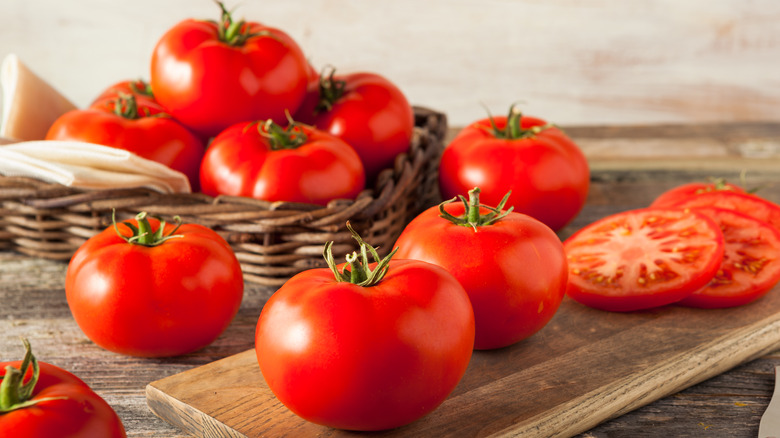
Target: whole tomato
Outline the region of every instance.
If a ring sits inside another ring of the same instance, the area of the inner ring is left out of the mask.
[[[469,191],[469,201],[461,196],[462,203],[446,202],[426,210],[409,223],[396,242],[398,249],[396,257],[426,261],[443,267],[457,278],[468,294],[474,310],[476,332],[475,349],[490,349],[504,347],[529,337],[544,327],[554,316],[565,294],[568,276],[566,259],[561,241],[550,228],[530,216],[502,210],[507,197],[496,208],[480,206],[479,188]]]
[[[414,127],[414,117],[413,110],[405,96],[397,86],[387,79],[375,73],[361,72],[337,76],[334,70],[326,71],[319,78],[319,87],[313,87],[301,108],[296,114],[296,118],[301,120],[342,139],[356,150],[362,161],[367,175],[367,181],[373,182],[379,172],[386,168],[392,168],[396,156],[409,150]]]
[[[474,319],[468,296],[456,279],[440,267],[425,262],[409,260],[390,261],[392,254],[381,260],[375,250],[354,234],[360,245],[360,251],[347,256],[348,266],[336,266],[330,249],[333,241],[326,245],[325,252],[330,268],[308,270],[294,276],[272,295],[261,312],[256,331],[256,352],[260,368],[269,387],[281,403],[306,420],[335,428],[366,431],[390,429],[409,423],[429,413],[445,400],[464,374],[472,354],[474,337]],[[369,263],[368,253],[372,253],[375,263]]]
[[[477,186],[481,188],[483,202],[489,205],[497,205],[508,191],[512,192],[506,205],[514,207],[515,211],[534,217],[556,231],[562,228],[576,216],[584,205],[588,194],[590,173],[587,161],[581,150],[559,129],[540,119],[524,116],[513,105],[507,117],[491,117],[477,121],[460,131],[444,151],[440,162],[439,184],[443,199],[452,198]]]
[[[207,151],[201,164],[200,177],[203,193],[214,196],[219,194],[250,197],[271,201],[301,202],[324,205],[336,198],[354,199],[364,188],[365,180],[363,167],[357,154],[343,141],[322,131],[294,122],[284,128],[269,119],[266,123],[248,122],[236,124],[214,138]]]
[[[47,438],[85,437],[122,438],[127,436],[121,421],[109,404],[72,373],[53,365],[37,361],[27,340],[23,340],[26,350],[23,361],[0,362],[0,435],[4,437]]]
[[[198,175],[200,163],[204,153],[204,146],[200,139],[182,125],[169,117],[160,106],[150,99],[137,100],[134,95],[121,94],[116,99],[100,99],[87,110],[72,110],[59,117],[48,130],[45,140],[64,140],[79,141],[109,146],[129,151],[139,156],[165,165],[186,175],[194,192],[199,188]]]
[[[88,338],[105,349],[127,355],[147,357],[177,356],[197,350],[211,343],[226,329],[238,311],[243,295],[243,280],[240,265],[229,245],[213,230],[197,224],[170,224],[146,217],[146,213],[140,213],[136,218],[107,228],[84,243],[73,256],[67,270],[65,288],[68,305],[77,323]]]
[[[173,116],[192,129],[204,135],[213,136],[233,124],[246,121],[272,118],[278,123],[285,121],[285,112],[294,113],[305,97],[307,82],[308,63],[302,51],[295,41],[283,31],[254,22],[234,21],[230,14],[220,2],[222,13],[220,22],[192,19],[184,20],[167,31],[156,44],[151,61],[151,84],[157,99]]]
[[[141,79],[135,80],[124,80],[111,85],[103,91],[95,98],[90,106],[97,105],[103,105],[103,101],[111,101],[116,99],[123,95],[130,95],[134,96],[137,102],[157,108],[157,112],[165,112],[162,108],[156,101],[149,83]]]
[[[709,182],[694,182],[678,185],[662,193],[651,203],[650,207],[668,207],[702,194],[724,191],[738,193],[747,193],[747,191],[740,186],[726,182],[722,177]]]

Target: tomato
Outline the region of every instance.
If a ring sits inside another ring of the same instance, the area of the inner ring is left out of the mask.
[[[200,173],[202,192],[214,196],[220,194],[251,197],[271,201],[301,202],[324,205],[336,198],[354,199],[365,186],[364,170],[357,154],[345,143],[332,135],[304,125],[294,123],[284,128],[269,120],[265,123],[248,122],[235,125],[215,137],[208,149],[202,163]]]
[[[333,241],[326,245],[325,252],[330,268],[307,270],[292,277],[268,300],[261,312],[256,329],[256,354],[261,371],[269,387],[281,403],[306,420],[330,427],[353,430],[384,430],[410,423],[435,409],[451,392],[464,374],[473,350],[474,334],[474,318],[468,296],[455,278],[439,266],[415,260],[390,260],[392,253],[380,261],[376,251],[354,234],[362,249],[348,256],[349,267],[336,265],[330,250]],[[368,253],[372,253],[375,263],[369,263]]]
[[[127,80],[118,82],[108,87],[95,98],[90,106],[100,105],[105,101],[111,101],[116,99],[123,95],[131,95],[135,97],[136,101],[144,105],[153,106],[157,108],[157,112],[164,112],[164,110],[155,100],[150,84],[143,80],[138,79],[136,80]]]
[[[278,123],[284,122],[286,110],[292,115],[304,99],[307,85],[308,62],[299,46],[289,35],[278,29],[254,22],[235,21],[222,4],[218,3],[222,10],[220,22],[191,19],[184,20],[168,30],[157,43],[151,59],[151,84],[157,99],[170,114],[201,135],[213,136],[235,123],[271,118]]]
[[[739,193],[747,193],[744,189],[737,185],[729,183],[722,179],[717,179],[712,182],[707,183],[701,182],[694,182],[680,185],[672,188],[664,192],[660,195],[651,203],[650,207],[666,207],[671,206],[690,197],[699,195],[705,193],[720,191],[729,191]]]
[[[508,211],[501,212],[503,203],[496,208],[480,206],[478,189],[469,191],[469,202],[462,198],[463,204],[446,202],[437,207],[431,207],[412,220],[403,231],[396,243],[398,250],[396,257],[426,261],[443,267],[457,278],[468,294],[475,314],[475,349],[491,349],[511,345],[532,335],[544,327],[555,314],[564,296],[567,284],[567,262],[560,239],[550,228],[530,216]]]
[[[151,357],[174,356],[192,352],[209,344],[226,329],[239,309],[243,294],[243,280],[240,265],[229,245],[213,230],[197,224],[169,224],[140,213],[136,218],[108,228],[89,239],[74,254],[67,269],[65,289],[68,304],[77,323],[87,337],[105,349],[127,355]]]
[[[302,107],[296,114],[296,118],[340,138],[354,148],[362,160],[368,181],[373,182],[382,169],[393,168],[395,157],[409,149],[414,127],[414,117],[413,110],[407,99],[400,89],[385,77],[372,72],[358,72],[342,75],[335,75],[335,70],[323,72],[319,80],[319,86],[310,93]]]
[[[532,216],[557,231],[567,224],[577,215],[584,205],[588,194],[590,173],[587,161],[581,150],[559,129],[538,118],[522,116],[513,105],[507,117],[491,117],[477,121],[460,131],[444,151],[441,159],[439,177],[440,190],[444,199],[452,198],[477,186],[481,188],[483,202],[489,205],[497,205],[505,193],[512,192],[507,205],[514,207],[515,211]]]
[[[9,437],[40,438],[90,437],[113,438],[125,438],[126,433],[121,421],[111,406],[80,379],[68,371],[53,365],[38,361],[32,353],[29,342],[23,340],[27,351],[23,361],[0,362],[0,376],[2,383],[0,387],[0,436]]]
[[[196,136],[182,125],[166,116],[158,105],[148,100],[137,101],[133,95],[125,95],[116,99],[100,100],[87,110],[72,110],[59,117],[48,130],[45,140],[65,140],[86,142],[108,146],[129,151],[139,156],[165,165],[186,175],[194,192],[199,188],[198,175],[200,163],[204,153],[204,145]]]
[[[692,307],[711,308],[731,307],[746,304],[756,300],[764,295],[780,281],[780,231],[768,224],[736,211],[717,208],[702,207],[695,210],[711,217],[719,224],[725,239],[724,254],[720,268],[715,276],[706,286],[680,301],[679,304]]]
[[[670,208],[691,209],[705,207],[713,207],[734,210],[750,216],[756,219],[769,223],[774,227],[780,229],[780,206],[770,201],[748,193],[740,193],[732,191],[713,191],[699,194],[695,196],[682,199],[669,205]]]
[[[724,238],[717,224],[706,215],[692,211],[676,209],[646,208],[626,211],[605,217],[577,231],[564,242],[569,268],[569,279],[567,294],[576,301],[595,308],[614,311],[629,311],[649,308],[677,302],[704,286],[715,276],[724,254]]]

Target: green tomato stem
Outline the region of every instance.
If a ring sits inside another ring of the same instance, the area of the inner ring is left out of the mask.
[[[307,143],[308,137],[303,129],[302,125],[292,120],[288,112],[288,119],[289,123],[285,128],[277,124],[270,118],[264,124],[258,125],[258,132],[269,140],[271,150],[295,149]]]
[[[326,66],[320,76],[319,85],[319,99],[316,107],[315,108],[315,114],[317,114],[330,111],[335,103],[343,96],[347,82],[343,80],[336,80],[334,76],[336,71],[334,67],[330,66]]]
[[[347,282],[364,287],[371,287],[381,282],[388,270],[390,261],[399,248],[396,248],[389,254],[385,258],[381,258],[375,248],[364,241],[356,231],[352,228],[348,221],[346,225],[352,236],[359,244],[359,254],[357,251],[346,255],[347,264],[340,272],[332,254],[332,246],[334,242],[326,242],[323,255],[337,282]],[[376,264],[373,270],[369,267],[370,262],[369,257],[369,253]]]
[[[275,38],[270,32],[266,31],[257,32],[253,33],[248,31],[248,27],[245,20],[233,21],[232,12],[228,10],[222,2],[216,1],[221,10],[221,16],[220,21],[216,23],[218,31],[218,40],[230,46],[236,47],[243,46],[250,38],[258,36],[268,36]]]
[[[119,231],[115,215],[115,210],[112,211],[112,221],[114,229],[119,236],[128,243],[149,247],[157,246],[173,238],[182,238],[185,236],[175,234],[181,226],[182,222],[180,216],[175,216],[176,227],[168,234],[164,234],[164,230],[166,223],[163,219],[157,218],[160,222],[159,226],[155,231],[149,221],[147,212],[141,212],[136,215],[137,226],[127,221],[121,222],[131,230],[132,236],[126,236]]]
[[[528,128],[522,128],[522,114],[517,103],[513,103],[510,107],[506,122],[506,126],[502,129],[498,128],[492,115],[488,112],[488,118],[491,125],[491,131],[494,136],[499,139],[515,140],[533,138],[544,130],[554,127],[554,125],[550,123],[540,126],[535,126]]]
[[[478,227],[491,225],[498,221],[510,213],[514,209],[511,207],[505,211],[502,211],[511,193],[511,190],[505,194],[498,206],[493,207],[480,204],[479,193],[480,195],[480,188],[476,187],[468,192],[469,197],[468,200],[462,195],[443,202],[439,204],[439,208],[440,216],[458,226],[468,226],[473,228],[475,232],[478,231]],[[444,206],[454,201],[459,198],[465,206],[464,214],[456,217],[445,210]],[[489,210],[490,212],[486,214],[482,214],[480,210],[481,207]]]
[[[0,414],[5,413],[26,407],[45,401],[61,399],[65,399],[67,397],[56,397],[40,398],[35,400],[31,400],[34,388],[38,381],[40,374],[40,368],[37,360],[32,353],[31,346],[27,339],[21,338],[26,351],[20,368],[16,368],[10,365],[5,368],[6,372],[0,383]],[[27,383],[23,382],[24,377],[27,373],[29,367],[32,367],[32,375],[30,379]]]

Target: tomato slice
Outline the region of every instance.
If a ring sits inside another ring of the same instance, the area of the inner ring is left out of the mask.
[[[595,308],[613,311],[632,311],[670,304],[679,301],[707,284],[716,274],[724,253],[724,238],[716,222],[705,215],[692,210],[652,208],[644,208],[615,214],[599,220],[579,230],[564,242],[569,268],[567,294],[576,301]]]
[[[669,208],[690,208],[713,207],[737,211],[752,217],[756,219],[770,223],[775,228],[780,229],[780,206],[772,202],[752,194],[734,192],[721,190],[703,193],[683,199],[669,206]]]
[[[717,208],[701,208],[696,210],[713,218],[719,225],[724,236],[724,256],[719,270],[712,280],[703,288],[682,300],[679,304],[692,307],[709,308],[719,308],[743,305],[756,300],[764,295],[780,281],[780,232],[769,224],[736,211]]]

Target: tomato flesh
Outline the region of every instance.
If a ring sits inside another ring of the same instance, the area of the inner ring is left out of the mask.
[[[679,304],[693,307],[710,308],[732,307],[749,303],[763,296],[780,281],[780,232],[769,224],[755,219],[739,212],[715,208],[704,208],[696,210],[708,215],[717,221],[723,232],[725,243],[724,257],[719,270],[712,280],[703,288],[682,300]]]
[[[627,211],[606,217],[580,230],[564,242],[569,268],[568,296],[591,307],[614,311],[632,311],[669,304],[680,300],[707,284],[716,273],[724,252],[723,236],[717,224],[707,216],[693,211],[649,208]]]

